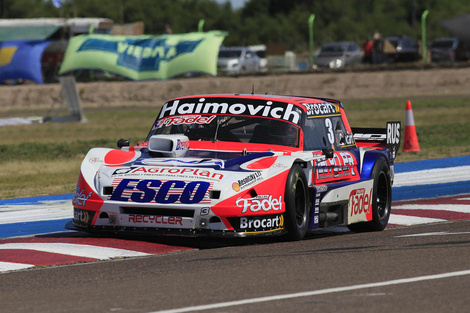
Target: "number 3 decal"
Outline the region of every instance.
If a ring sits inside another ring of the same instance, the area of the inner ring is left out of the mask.
[[[327,134],[330,144],[334,144],[335,140],[335,138],[334,134],[333,127],[331,120],[328,118],[326,118],[325,121],[325,125],[328,131],[328,134]]]

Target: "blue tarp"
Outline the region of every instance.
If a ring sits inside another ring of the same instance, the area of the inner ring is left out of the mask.
[[[23,79],[32,81],[43,85],[43,80],[41,68],[41,59],[44,51],[51,41],[38,40],[36,41],[8,41],[0,42],[0,82],[8,80],[14,80]]]

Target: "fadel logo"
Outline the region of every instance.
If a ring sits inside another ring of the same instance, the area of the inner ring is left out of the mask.
[[[267,212],[271,210],[278,211],[282,209],[282,196],[279,196],[279,198],[273,198],[272,195],[259,195],[255,197],[247,199],[239,198],[236,202],[237,207],[243,207],[242,213],[246,213],[249,209],[252,212],[257,212],[261,210]]]
[[[216,115],[209,116],[195,115],[190,115],[186,116],[183,115],[179,116],[171,116],[157,121],[155,126],[156,128],[160,128],[163,126],[179,125],[184,124],[209,124],[215,119]]]
[[[350,216],[370,213],[371,209],[372,201],[371,202],[373,188],[371,188],[369,193],[366,193],[365,188],[356,189],[351,191],[349,198]]]
[[[157,180],[123,179],[116,187],[110,200],[127,202],[129,199],[134,202],[145,203],[153,202],[167,204],[179,202],[185,204],[193,204],[201,202],[204,198],[210,186],[210,183],[201,181],[196,181],[188,183],[184,182],[185,181],[173,180],[164,182]],[[129,192],[131,192],[129,197]]]
[[[73,204],[75,204],[78,206],[85,206],[85,204],[88,199],[92,194],[92,192],[90,192],[87,194],[86,195],[85,188],[82,189],[78,186],[76,186],[76,189],[74,194],[73,195],[72,200]]]

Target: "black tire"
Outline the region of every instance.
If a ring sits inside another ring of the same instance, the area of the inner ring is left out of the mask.
[[[371,221],[352,224],[347,226],[351,231],[358,232],[383,231],[387,225],[390,216],[392,195],[392,188],[391,183],[390,170],[386,163],[383,159],[377,159],[373,169],[371,177],[373,177],[374,181],[373,185],[372,208],[373,218]]]
[[[286,182],[285,191],[285,227],[287,231],[287,240],[301,240],[306,234],[308,230],[309,216],[309,200],[307,180],[304,172],[300,166],[296,164],[294,164],[289,172]]]

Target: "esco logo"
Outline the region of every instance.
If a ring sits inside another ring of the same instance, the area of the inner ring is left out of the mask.
[[[192,204],[201,202],[204,198],[210,186],[210,183],[201,181],[195,181],[188,183],[182,181],[174,180],[163,182],[158,180],[123,179],[115,189],[110,199],[111,200],[128,202],[130,200],[134,202],[143,203],[148,203],[153,201],[157,203],[168,204],[174,203],[178,201],[184,204]],[[128,190],[133,191],[128,198],[124,192]]]

